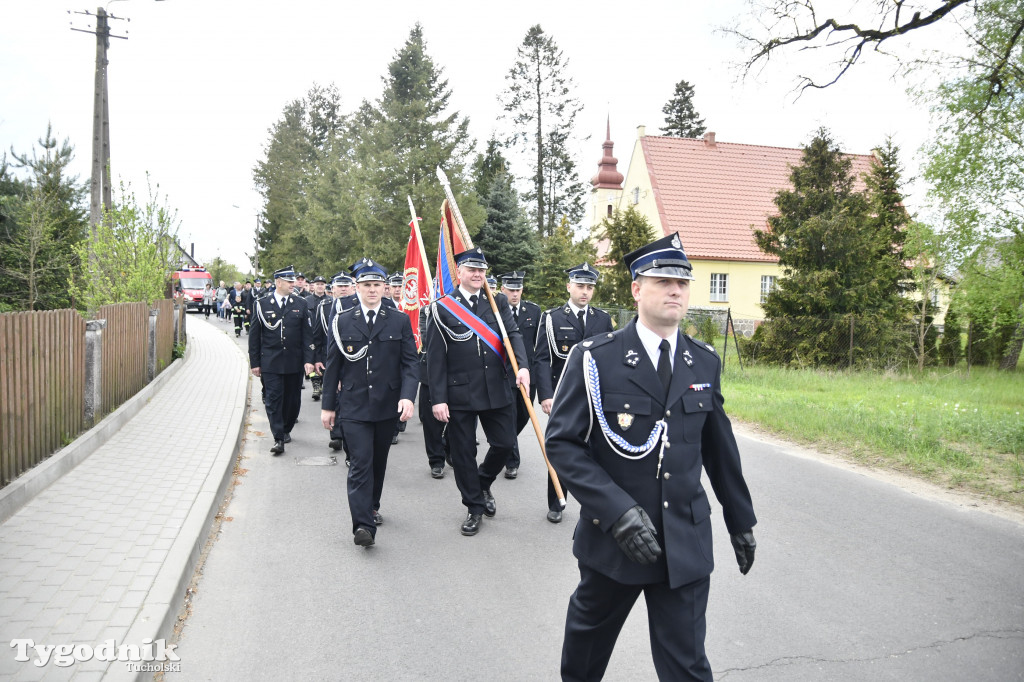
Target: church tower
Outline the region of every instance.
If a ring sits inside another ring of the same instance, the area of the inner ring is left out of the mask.
[[[606,139],[602,146],[603,152],[601,159],[598,163],[599,171],[591,180],[592,189],[590,196],[589,208],[591,233],[595,230],[606,217],[611,217],[618,204],[623,191],[622,184],[624,177],[617,169],[617,159],[613,155],[613,143],[610,137],[610,114],[607,123]]]

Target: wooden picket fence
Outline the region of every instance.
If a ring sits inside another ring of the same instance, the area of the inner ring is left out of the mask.
[[[77,437],[84,429],[86,356],[86,321],[74,309],[0,314],[0,487],[4,486]],[[97,422],[142,389],[148,381],[148,359],[150,306],[143,303],[121,303],[101,307],[93,317],[107,320],[102,333],[100,391],[102,411],[94,415]],[[151,308],[158,310],[156,325],[156,375],[173,362],[175,317],[174,300],[156,301]],[[185,308],[180,306],[178,323],[184,339]]]
[[[0,486],[5,485],[78,435],[82,431],[85,389],[85,320],[74,310],[10,313],[0,315]]]

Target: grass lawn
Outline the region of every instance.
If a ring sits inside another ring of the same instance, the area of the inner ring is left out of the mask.
[[[756,366],[740,370],[733,355],[722,379],[727,413],[739,420],[755,424],[783,438],[838,453],[854,461],[913,474],[949,488],[986,495],[1024,509],[1024,371],[1002,372],[987,368],[930,369],[922,373],[880,373],[795,370]]]

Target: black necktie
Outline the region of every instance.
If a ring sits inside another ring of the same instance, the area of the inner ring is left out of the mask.
[[[470,297],[471,309],[474,313],[477,313],[478,304],[479,296],[474,294]]]
[[[586,335],[585,311],[581,309],[577,314],[578,319],[580,323],[582,335],[585,339]]]
[[[367,310],[367,322],[368,330],[372,333],[374,322],[375,311],[371,310]]]
[[[670,345],[668,341],[663,339],[659,345],[660,353],[657,368],[657,374],[667,395],[671,381],[672,370],[671,366],[670,349]]]
[[[518,305],[513,308],[514,319],[518,326],[519,316],[519,309]]]

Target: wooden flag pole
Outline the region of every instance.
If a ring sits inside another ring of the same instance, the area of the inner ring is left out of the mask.
[[[564,494],[556,473],[547,457],[543,435],[528,391],[524,385],[518,385],[536,434],[542,455],[559,502],[560,507],[564,508],[566,504]],[[450,206],[462,239],[467,248],[473,248],[473,244],[460,212],[446,175],[439,165],[436,170],[437,177],[441,183]],[[519,367],[499,310],[489,285],[485,280],[484,289],[493,312],[497,320],[505,347],[514,371],[518,375]]]

